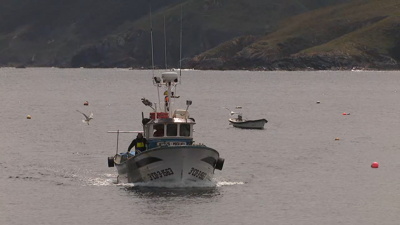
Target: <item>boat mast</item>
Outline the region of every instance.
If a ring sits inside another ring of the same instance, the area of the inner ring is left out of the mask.
[[[151,53],[152,67],[153,83],[153,85],[155,81],[154,80],[154,51],[153,38],[153,34],[152,17],[152,13],[151,4],[149,4],[150,10],[150,27],[151,43]]]
[[[165,13],[164,16],[164,36],[165,52],[165,69],[168,69],[167,60],[167,47],[166,32],[166,28],[165,17]]]
[[[168,89],[167,92],[168,92],[167,95],[168,100],[167,102],[168,106],[169,107],[165,106],[165,112],[168,112],[169,116],[170,117],[171,117],[173,116],[169,114],[171,114],[170,112],[172,111],[171,98],[172,94],[171,96],[172,87],[171,82],[167,82],[166,85]]]
[[[181,6],[181,12],[180,29],[180,50],[179,67],[179,79],[178,84],[181,84],[182,65],[182,43],[183,23],[183,16],[182,3]],[[174,94],[177,95],[177,83],[175,83],[174,87],[175,89]]]
[[[182,62],[182,35],[183,31],[182,26],[183,22],[182,3],[181,5],[181,19],[180,34],[180,50],[179,69],[180,73],[179,78],[179,84],[181,84],[181,78]]]
[[[171,106],[172,108],[171,101],[171,97],[172,87],[171,82],[167,82],[166,84],[167,88],[167,97],[168,99],[165,105],[165,112],[168,112],[170,118],[171,116]],[[165,69],[168,70],[167,55],[167,46],[166,31],[166,27],[165,12],[164,14],[164,42],[165,50],[164,48],[165,56],[164,54],[165,60]]]
[[[151,48],[152,66],[152,74],[153,80],[152,78],[153,84],[153,85],[157,86],[158,100],[159,106],[161,105],[160,94],[159,89],[160,85],[156,83],[154,73],[155,68],[154,63],[154,50],[153,33],[152,16],[152,14],[151,3],[149,4],[150,10],[150,26],[151,44]],[[157,109],[156,110],[157,112]]]

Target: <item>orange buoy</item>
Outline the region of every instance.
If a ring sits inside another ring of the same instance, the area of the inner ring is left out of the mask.
[[[376,162],[374,162],[371,164],[371,168],[378,168],[379,166],[380,165]]]
[[[336,141],[340,140],[338,139],[340,138],[335,138]]]
[[[88,101],[87,101],[83,104],[87,106],[88,105],[89,105]]]
[[[27,115],[27,119],[31,119],[31,116],[29,115]]]

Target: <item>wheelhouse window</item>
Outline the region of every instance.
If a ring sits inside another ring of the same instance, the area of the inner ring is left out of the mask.
[[[164,124],[156,124],[154,125],[153,126],[153,131],[154,129],[153,136],[156,137],[163,137],[164,135]]]
[[[180,130],[179,134],[180,136],[184,136],[186,137],[190,136],[190,124],[180,124]]]
[[[167,124],[167,136],[177,136],[177,124]]]

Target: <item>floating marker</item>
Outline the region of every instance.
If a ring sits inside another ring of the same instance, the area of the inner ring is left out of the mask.
[[[318,104],[320,104],[320,101],[315,102]]]
[[[29,115],[27,115],[27,119],[31,119],[31,116]]]
[[[335,141],[338,141],[339,139],[340,138],[335,138]]]
[[[83,104],[87,106],[88,105],[89,105],[88,101],[87,101]]]
[[[344,111],[343,115],[347,115],[346,111],[345,113]]]
[[[371,164],[371,168],[378,168],[379,166],[380,165],[376,162],[374,162]]]

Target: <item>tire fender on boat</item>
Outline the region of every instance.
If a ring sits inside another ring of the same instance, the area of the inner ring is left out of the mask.
[[[222,170],[224,163],[224,159],[222,158],[218,158],[217,163],[216,161],[215,169]]]
[[[108,157],[108,167],[114,167],[114,157]]]

